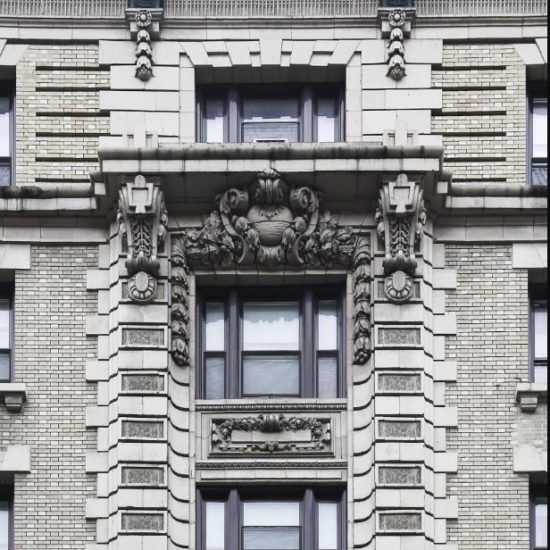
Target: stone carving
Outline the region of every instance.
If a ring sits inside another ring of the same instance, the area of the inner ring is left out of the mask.
[[[121,480],[123,485],[146,486],[162,486],[164,483],[164,472],[163,468],[143,467],[131,467],[122,467],[121,472]]]
[[[378,434],[380,438],[387,439],[419,439],[421,436],[421,420],[401,420],[397,421],[389,420],[378,420]]]
[[[162,439],[164,434],[164,427],[163,422],[157,421],[123,421],[121,432],[123,438],[148,439]]]
[[[408,301],[413,295],[413,279],[417,264],[415,256],[415,246],[420,242],[426,218],[426,211],[423,199],[423,191],[418,183],[410,182],[405,174],[400,174],[394,182],[387,182],[381,188],[378,206],[375,217],[378,233],[385,246],[385,257],[383,263],[385,277],[384,288],[386,298],[395,303],[402,303]]]
[[[422,528],[422,517],[421,513],[409,512],[404,512],[402,513],[380,513],[379,518],[379,529],[385,531],[394,531],[398,532],[403,531],[420,531]]]
[[[406,20],[406,14],[404,10],[400,9],[393,9],[388,15],[388,20],[390,28],[388,51],[388,67],[387,76],[398,82],[406,75],[405,64],[404,39],[404,27]]]
[[[385,373],[380,373],[378,376],[378,387],[380,391],[387,392],[408,393],[421,391],[421,374],[407,374]]]
[[[147,393],[156,392],[160,392],[164,390],[164,377],[159,375],[137,374],[123,374],[121,378],[121,388],[123,392],[142,392]]]
[[[149,80],[153,75],[152,64],[153,66],[153,58],[151,42],[151,37],[149,29],[152,23],[152,16],[150,11],[146,9],[141,9],[135,14],[135,19],[138,29],[136,40],[136,62],[135,77],[145,82]]]
[[[124,328],[122,331],[122,345],[130,347],[162,347],[164,344],[164,329],[128,328]]]
[[[171,265],[171,351],[174,362],[180,366],[188,366],[190,358],[189,350],[189,271],[186,258],[185,249],[185,238],[174,238],[172,242]]]
[[[321,214],[318,194],[308,187],[292,187],[274,169],[257,173],[255,179],[244,189],[231,188],[216,198],[217,207],[206,219],[200,229],[193,229],[174,237],[172,243],[172,356],[177,365],[189,365],[188,286],[189,269],[233,269],[239,267],[271,270],[284,268],[297,269],[312,267],[353,269],[354,285],[354,303],[356,318],[354,333],[354,359],[356,364],[364,364],[371,354],[370,331],[370,309],[371,287],[369,242],[366,236],[355,233],[351,227],[340,226],[328,210]]]
[[[262,414],[257,417],[250,417],[234,418],[212,421],[211,438],[213,451],[218,453],[231,454],[252,452],[253,453],[321,453],[329,451],[331,440],[330,419],[318,419],[306,417],[286,417],[282,414]],[[282,434],[288,432],[295,433],[305,431],[310,433],[309,441],[303,441],[298,438],[290,437],[271,437],[266,440],[232,441],[232,436],[235,431],[246,432],[259,432],[263,434]]]
[[[406,486],[416,486],[421,484],[421,467],[419,466],[402,467],[386,466],[380,466],[378,469],[378,483],[381,485]]]
[[[135,531],[139,532],[146,531],[151,531],[160,532],[164,530],[164,514],[132,513],[123,513],[121,517],[121,527],[123,531]]]
[[[121,187],[119,194],[118,220],[123,239],[128,248],[128,258],[125,264],[129,274],[128,287],[128,293],[132,300],[138,303],[147,303],[155,298],[157,287],[156,277],[160,267],[157,257],[158,248],[162,246],[165,238],[167,221],[167,213],[164,200],[164,194],[159,185],[147,182],[142,175],[138,175],[133,182],[129,182]]]
[[[393,346],[400,347],[418,347],[421,343],[421,339],[420,328],[412,328],[384,327],[380,326],[378,329],[378,345],[389,347]]]

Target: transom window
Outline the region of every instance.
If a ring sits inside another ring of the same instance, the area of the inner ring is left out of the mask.
[[[547,169],[548,155],[547,151],[548,147],[547,126],[547,107],[548,99],[545,91],[542,93],[535,93],[531,95],[529,103],[530,107],[530,176],[532,185],[547,185]]]
[[[331,84],[316,87],[308,85],[300,87],[274,85],[243,86],[222,91],[209,87],[203,87],[200,94],[198,127],[200,141],[209,143],[234,142],[260,143],[265,142],[285,143],[302,142],[334,142],[343,140],[343,94],[339,87]]]
[[[11,381],[11,362],[13,335],[13,290],[9,287],[4,287],[0,286],[0,382]]]
[[[197,547],[203,550],[338,550],[344,549],[344,528],[345,524],[342,501],[342,491],[326,489],[322,490],[305,489],[288,492],[279,490],[277,496],[269,494],[274,491],[266,490],[241,490],[234,489],[226,491],[208,490],[199,495],[200,516]]]
[[[4,91],[0,86],[0,186],[10,186],[12,177],[13,136],[13,97],[11,93]]]
[[[531,548],[534,550],[547,550],[548,546],[548,516],[547,507],[548,501],[546,485],[536,485],[531,487]]]
[[[235,289],[225,293],[217,289],[205,289],[201,296],[201,358],[202,364],[199,396],[206,399],[234,398],[263,396],[272,397],[306,397],[335,398],[344,396],[342,313],[343,297],[341,292],[324,289],[263,288],[259,289]]]
[[[547,316],[548,312],[547,291],[545,285],[537,285],[530,288],[531,318],[530,336],[531,338],[530,346],[531,350],[531,381],[538,383],[547,383],[547,370],[548,362],[547,357],[548,353]]]

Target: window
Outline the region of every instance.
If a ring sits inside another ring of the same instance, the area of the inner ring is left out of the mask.
[[[10,186],[12,178],[13,135],[13,96],[9,93],[5,91],[0,87],[0,186]]]
[[[303,489],[294,489],[288,492],[280,489],[275,492],[265,488],[261,490],[239,490],[235,489],[223,491],[209,490],[199,494],[198,502],[200,519],[197,536],[198,541],[197,548],[204,550],[342,550],[345,546],[345,522],[342,491],[325,488],[321,490]]]
[[[529,139],[530,143],[530,176],[531,184],[537,186],[547,186],[547,101],[546,90],[534,90],[529,99],[530,115],[530,135]]]
[[[2,287],[0,284],[0,382],[11,381],[11,359],[13,344],[13,290],[9,287]]]
[[[547,292],[545,285],[538,285],[530,287],[530,303],[531,307],[530,332],[531,379],[534,383],[547,383],[547,355],[548,351],[547,344],[547,315],[548,311]]]
[[[534,550],[546,550],[548,546],[548,526],[547,503],[548,499],[547,494],[547,485],[531,485],[531,548]]]
[[[224,91],[208,87],[202,89],[198,108],[200,141],[211,143],[228,142],[278,142],[282,143],[303,142],[334,142],[343,140],[343,94],[340,88],[330,84],[320,87],[308,86],[298,87],[274,85],[268,88],[257,85],[253,87],[245,86]]]
[[[10,487],[4,487],[0,486],[0,550],[10,550],[13,548],[12,544],[12,509],[13,495]]]
[[[272,397],[307,397],[334,398],[344,396],[343,361],[343,293],[322,288],[299,289],[262,287],[255,289],[234,289],[227,293],[216,289],[205,289],[201,294],[200,304],[202,363],[199,395],[206,399],[238,398],[263,396]]]

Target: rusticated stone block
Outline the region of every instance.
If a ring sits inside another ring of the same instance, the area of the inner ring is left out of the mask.
[[[401,467],[393,466],[379,466],[377,480],[379,485],[408,486],[416,486],[421,484],[421,466],[405,466]]]
[[[422,528],[422,516],[420,512],[405,512],[401,513],[380,513],[379,518],[379,529],[383,531],[393,531],[397,532],[410,531],[420,531]]]
[[[161,439],[164,434],[164,424],[160,421],[122,421],[122,437],[126,438],[147,439]]]
[[[383,392],[389,392],[408,393],[421,391],[421,374],[419,373],[404,374],[396,373],[380,373],[378,376],[378,389]]]
[[[164,391],[164,378],[165,377],[153,374],[124,374],[121,378],[121,388],[123,392],[142,392],[146,393],[153,392],[159,392]]]
[[[129,466],[123,466],[121,470],[121,480],[123,485],[144,486],[162,486],[165,482],[165,476],[163,468]]]
[[[162,347],[164,344],[164,330],[160,329],[144,328],[122,328],[122,345],[129,347]]]
[[[160,532],[164,530],[164,515],[157,513],[123,513],[121,520],[121,527],[123,531],[137,531],[141,532],[146,531],[153,531]]]
[[[387,439],[419,439],[422,435],[421,424],[421,420],[401,420],[397,421],[387,420],[378,420],[378,434],[380,438]]]

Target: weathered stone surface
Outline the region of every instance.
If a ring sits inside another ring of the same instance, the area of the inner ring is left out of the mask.
[[[416,392],[421,390],[421,375],[418,373],[405,374],[389,373],[380,373],[378,376],[378,387],[380,391],[391,392]]]
[[[153,374],[125,374],[121,376],[121,387],[122,391],[131,392],[159,392],[164,390],[164,378],[165,377]]]
[[[121,435],[126,438],[145,439],[161,439],[164,435],[164,424],[160,421],[122,421],[122,426]]]
[[[163,468],[128,466],[123,466],[121,469],[121,478],[122,484],[128,485],[145,486],[162,486],[165,482],[165,476]]]
[[[421,513],[409,512],[411,513],[380,513],[379,518],[379,526],[382,531],[393,531],[397,532],[406,531],[419,531],[422,527],[422,517]]]
[[[378,344],[389,347],[394,346],[419,346],[421,342],[421,329],[412,327],[411,328],[383,327],[379,327],[378,332]]]
[[[164,330],[160,329],[130,328],[124,328],[122,331],[122,345],[130,347],[160,347],[164,345]]]
[[[421,424],[421,420],[409,420],[411,421],[399,420],[394,421],[386,420],[378,420],[378,431],[379,437],[386,439],[417,439],[421,437],[422,433]]]
[[[400,467],[394,466],[379,466],[378,471],[378,477],[377,481],[381,485],[415,486],[421,483],[421,466],[404,466]]]
[[[162,532],[164,529],[164,514],[130,513],[123,513],[121,517],[121,526],[123,531],[136,531],[140,532],[145,531],[151,531]]]

